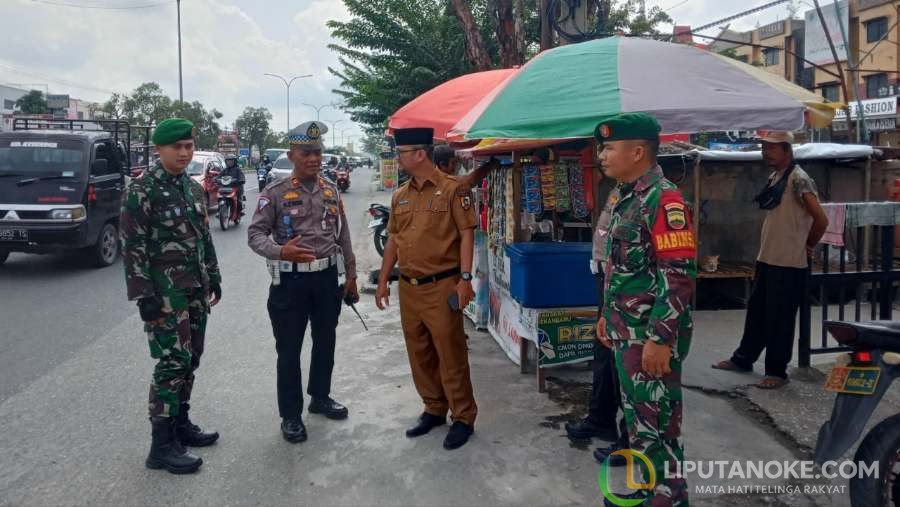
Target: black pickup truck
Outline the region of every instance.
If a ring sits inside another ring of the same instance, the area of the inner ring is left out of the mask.
[[[86,254],[91,262],[100,267],[112,265],[119,255],[118,226],[121,201],[127,178],[138,168],[133,166],[132,159],[150,160],[149,143],[139,145],[135,139],[137,130],[121,120],[44,120],[18,118],[14,120],[13,131],[0,132],[0,264],[4,263],[11,252],[50,253],[75,251]],[[148,139],[150,127],[140,127],[144,140]],[[134,153],[141,150],[146,152],[139,157]]]

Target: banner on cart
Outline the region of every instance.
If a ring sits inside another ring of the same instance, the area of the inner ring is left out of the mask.
[[[539,315],[537,321],[537,330],[539,357],[539,366],[544,367],[585,361],[593,358],[593,350],[596,333],[597,311],[589,309],[561,309],[549,311],[542,311]]]

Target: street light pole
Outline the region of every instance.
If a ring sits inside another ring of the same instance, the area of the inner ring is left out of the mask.
[[[342,140],[341,145],[344,145],[344,134],[345,132],[353,130],[352,126],[351,128],[343,129],[341,131],[341,136]]]
[[[334,107],[334,105],[332,104],[326,104],[318,107],[314,105],[306,103],[302,103],[302,105],[303,105],[314,108],[316,110],[317,116],[317,121],[321,120],[320,119],[320,111],[325,107]]]
[[[184,102],[183,95],[182,65],[182,55],[181,32],[181,25],[180,4],[181,0],[176,0],[177,8],[177,18],[178,40],[178,61],[179,83],[179,101]]]
[[[290,86],[296,79],[301,78],[311,77],[313,75],[305,75],[295,76],[288,80],[281,76],[276,74],[269,73],[265,73],[266,77],[267,76],[275,77],[282,80],[286,87],[286,115],[287,117],[286,126],[287,124],[285,133],[290,132]]]
[[[339,123],[343,122],[345,120],[339,120],[335,121],[331,120],[324,120],[324,121],[332,124],[333,140],[333,147],[337,146],[336,145],[336,125]]]

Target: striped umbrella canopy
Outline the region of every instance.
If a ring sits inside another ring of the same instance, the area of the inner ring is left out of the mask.
[[[496,138],[533,139],[590,137],[596,125],[608,117],[623,112],[646,112],[658,118],[664,134],[735,130],[795,130],[803,127],[806,119],[818,126],[827,125],[834,116],[833,105],[826,105],[823,98],[778,76],[739,61],[692,46],[639,38],[617,36],[554,48],[538,55],[511,77],[499,84],[453,126],[448,135],[449,140]]]
[[[434,128],[434,139],[447,139],[447,131],[458,121],[489,92],[506,79],[518,71],[518,68],[478,72],[463,75],[443,83],[420,95],[399,109],[389,117],[387,134],[392,135],[394,130],[398,128],[421,127]]]

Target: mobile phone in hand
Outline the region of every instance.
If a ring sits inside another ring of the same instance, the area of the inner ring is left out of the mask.
[[[459,304],[459,300],[457,292],[453,292],[448,298],[448,304],[452,310],[456,311],[460,311]]]

